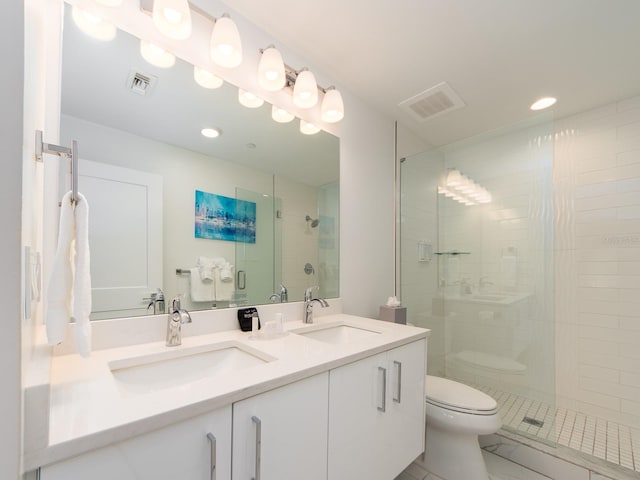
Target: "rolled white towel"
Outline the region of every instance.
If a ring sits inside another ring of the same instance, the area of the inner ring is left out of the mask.
[[[205,282],[212,282],[214,279],[215,269],[219,268],[225,264],[226,260],[222,257],[218,257],[212,258],[213,257],[200,256],[197,263],[201,280]]]
[[[225,263],[219,270],[219,274],[221,282],[226,282],[224,283],[232,282],[233,280],[233,265],[227,262],[225,262]]]

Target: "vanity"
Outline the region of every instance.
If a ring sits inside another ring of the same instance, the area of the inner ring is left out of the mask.
[[[46,480],[81,478],[104,479],[306,479],[331,480],[360,478],[392,480],[424,450],[424,388],[427,330],[333,312],[326,315],[318,309],[314,324],[286,321],[284,334],[271,338],[252,338],[252,334],[232,327],[231,315],[236,311],[194,312],[194,332],[210,321],[209,315],[224,316],[217,331],[191,335],[187,324],[181,347],[168,347],[160,341],[95,350],[87,360],[74,353],[57,354],[52,360],[49,447],[28,457],[40,470],[40,478]],[[268,319],[279,306],[261,307],[261,317]],[[302,310],[297,302],[286,305],[291,311]]]

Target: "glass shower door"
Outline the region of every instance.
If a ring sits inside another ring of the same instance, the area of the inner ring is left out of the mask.
[[[401,165],[401,236],[401,295],[411,322],[430,329],[428,373],[466,383],[490,394],[498,401],[504,427],[549,443],[555,443],[555,383],[553,217],[552,177],[553,147],[552,122],[546,121],[532,126],[518,127],[470,139],[404,159]]]

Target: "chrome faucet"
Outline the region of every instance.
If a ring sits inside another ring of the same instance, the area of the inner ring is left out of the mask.
[[[280,286],[280,293],[278,294],[275,293],[270,296],[269,299],[272,303],[276,303],[273,301],[276,300],[281,303],[285,303],[288,302],[288,292],[285,286],[281,283]]]
[[[308,324],[313,323],[313,303],[318,302],[324,308],[330,306],[325,299],[319,298],[313,298],[312,292],[320,287],[316,286],[313,286],[305,289],[304,302],[304,315],[303,319],[304,323]]]
[[[181,327],[183,323],[191,323],[192,320],[188,311],[181,308],[181,295],[177,295],[172,301],[170,312],[168,316],[166,344],[168,347],[181,345],[182,336]]]

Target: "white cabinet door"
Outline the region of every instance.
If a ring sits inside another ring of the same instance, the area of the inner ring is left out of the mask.
[[[394,478],[423,451],[425,421],[424,388],[426,341],[422,340],[330,371],[328,474],[329,480],[349,480],[360,478],[371,480],[388,480]]]
[[[135,437],[115,445],[87,453],[41,469],[41,480],[69,480],[80,479],[105,480],[231,480],[231,406],[215,411],[141,436]],[[215,436],[215,448],[209,438],[208,434]]]
[[[328,374],[324,373],[238,402],[233,407],[233,480],[327,480],[327,470]]]

